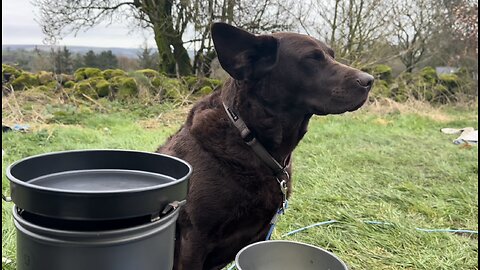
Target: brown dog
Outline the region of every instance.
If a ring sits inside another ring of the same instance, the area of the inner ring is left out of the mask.
[[[337,114],[358,109],[366,100],[373,81],[373,76],[334,61],[333,51],[323,43],[308,36],[291,33],[279,33],[257,36],[224,23],[217,23],[212,26],[212,36],[221,66],[232,76],[221,89],[204,98],[193,107],[184,125],[158,152],[172,155],[184,159],[194,167],[190,182],[186,205],[182,208],[177,224],[177,235],[175,253],[175,270],[220,269],[232,260],[241,248],[253,242],[264,240],[268,232],[271,219],[282,204],[283,196],[279,186],[278,178],[262,157],[246,143],[256,139],[281,166],[288,165],[292,152],[306,132],[309,120],[313,114],[320,115]],[[246,134],[232,123],[241,118],[252,133]],[[286,177],[288,188],[290,192],[291,180]]]

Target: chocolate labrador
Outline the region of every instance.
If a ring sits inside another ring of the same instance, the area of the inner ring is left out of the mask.
[[[224,23],[217,23],[212,26],[212,36],[220,64],[231,77],[222,87],[200,101],[193,106],[184,125],[157,151],[184,159],[194,167],[190,181],[186,205],[181,209],[177,223],[177,230],[174,269],[180,270],[221,269],[232,260],[241,248],[251,243],[265,239],[269,231],[271,220],[282,207],[287,193],[291,191],[291,174],[290,159],[292,152],[307,131],[307,125],[312,115],[340,114],[360,108],[366,100],[374,79],[371,75],[335,61],[334,52],[325,44],[309,36],[292,33],[275,33],[271,35],[255,35]]]

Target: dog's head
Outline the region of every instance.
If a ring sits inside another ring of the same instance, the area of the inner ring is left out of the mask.
[[[257,82],[265,82],[272,89],[279,92],[274,96],[281,96],[290,104],[309,113],[321,115],[342,113],[355,110],[362,106],[366,100],[374,79],[371,75],[335,61],[333,50],[323,43],[309,36],[291,33],[278,33],[270,35],[254,35],[238,28],[222,23],[215,23],[212,27],[212,36],[220,64],[235,80]]]

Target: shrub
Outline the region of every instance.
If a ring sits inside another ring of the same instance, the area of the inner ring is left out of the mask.
[[[375,80],[374,83],[373,87],[369,96],[372,99],[374,99],[382,97],[386,97],[390,98],[391,97],[391,93],[389,83],[388,85],[387,81],[379,79],[380,80]]]
[[[374,76],[375,77],[381,80],[390,81],[392,78],[392,68],[389,66],[381,64],[378,65],[377,65],[373,68],[372,72]]]
[[[405,82],[399,82],[397,81],[391,85],[389,89],[390,91],[390,95],[392,99],[398,102],[402,102],[407,100],[409,95],[409,93],[407,85],[406,86]]]
[[[437,83],[436,82],[438,77],[437,76],[436,71],[434,68],[427,66],[428,67],[424,67],[420,72],[420,76],[427,82],[431,84]]]
[[[439,77],[439,83],[445,86],[449,89],[452,90],[460,85],[460,81],[459,77],[455,74],[441,74]]]
[[[438,84],[433,87],[434,94],[431,100],[429,101],[440,103],[445,103],[449,102],[452,97],[452,95],[449,90],[447,86],[440,84]]]

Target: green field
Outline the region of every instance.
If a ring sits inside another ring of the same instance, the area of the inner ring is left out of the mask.
[[[478,269],[478,239],[476,234],[430,233],[419,231],[414,228],[439,229],[461,229],[478,230],[478,148],[451,144],[454,136],[442,134],[439,129],[445,127],[460,128],[470,126],[478,128],[478,107],[471,109],[448,107],[439,109],[418,105],[383,104],[368,106],[357,112],[342,115],[313,118],[307,134],[294,153],[294,191],[287,214],[281,217],[273,238],[299,241],[326,248],[339,256],[353,269]],[[159,105],[124,105],[107,102],[92,104],[82,103],[35,106],[36,99],[19,102],[11,99],[2,104],[3,122],[8,124],[25,123],[31,125],[27,133],[9,132],[2,135],[2,147],[5,151],[2,166],[2,193],[9,194],[9,185],[5,175],[6,167],[15,160],[35,154],[61,150],[99,148],[131,149],[153,151],[179,128],[186,116],[187,108],[167,104]],[[2,202],[2,269],[15,269],[15,233],[11,213],[12,204]],[[286,237],[282,236],[287,232],[312,224],[333,219],[339,222],[317,227]],[[394,225],[374,225],[363,221],[379,221],[392,223]]]

